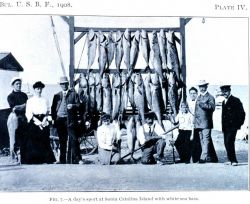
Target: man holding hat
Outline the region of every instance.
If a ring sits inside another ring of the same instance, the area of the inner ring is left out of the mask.
[[[111,123],[111,116],[108,114],[104,113],[101,117],[101,124],[97,129],[98,152],[99,161],[102,165],[106,165],[111,164],[111,162],[112,158],[115,163],[119,160],[120,155],[119,154],[119,141],[121,137],[121,132],[117,129],[115,125]]]
[[[22,155],[22,146],[21,148],[23,138],[24,136],[23,132],[24,132],[26,122],[25,111],[26,103],[28,99],[28,97],[25,93],[21,91],[22,83],[22,81],[20,77],[13,77],[11,81],[11,86],[13,87],[13,91],[8,95],[7,100],[12,111],[9,116],[7,121],[7,125],[9,134],[10,142],[10,152],[11,158],[14,162],[18,161],[17,152],[20,147],[20,152]]]
[[[79,99],[77,94],[74,89],[69,89],[69,82],[67,77],[63,75],[60,79],[59,83],[61,87],[62,91],[54,95],[51,109],[52,119],[54,120],[54,124],[56,128],[59,137],[60,149],[60,163],[62,164],[69,163],[79,164],[82,160],[80,153],[80,147],[77,136],[77,111],[79,107]],[[67,140],[68,142],[68,150],[67,147]],[[67,155],[67,161],[65,160]],[[68,140],[69,137],[69,142]]]
[[[214,162],[218,162],[218,160],[214,147],[211,135],[211,130],[213,127],[213,120],[212,120],[214,109],[215,111],[215,99],[207,90],[208,86],[209,82],[208,84],[205,80],[200,80],[198,85],[200,93],[198,97],[197,98],[195,107],[194,124],[194,140],[200,139],[201,147],[202,152],[201,153],[199,163]]]
[[[158,160],[158,162],[162,163],[164,159],[164,149],[166,145],[166,143],[164,139],[163,140],[164,131],[157,121],[154,121],[155,117],[155,116],[154,112],[147,112],[149,113],[145,113],[146,123],[139,127],[138,134],[138,138],[140,145],[145,145],[142,149],[142,154],[141,163],[144,164],[156,164]],[[154,156],[155,152],[157,154],[155,158]]]
[[[220,87],[222,94],[225,98],[225,99],[222,104],[222,129],[224,136],[224,144],[226,149],[227,155],[229,161],[224,164],[228,165],[237,166],[238,162],[236,158],[235,149],[235,140],[237,132],[237,130],[241,128],[241,127],[244,123],[245,117],[245,112],[243,108],[243,106],[240,100],[232,95],[231,92],[231,86],[229,85],[224,85],[224,84],[220,86]]]

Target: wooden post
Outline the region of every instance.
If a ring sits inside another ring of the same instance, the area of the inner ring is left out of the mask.
[[[186,85],[186,58],[185,41],[185,31],[186,19],[184,18],[180,18],[180,37],[181,45],[180,43],[181,47],[181,70],[183,78],[183,81]],[[186,87],[183,87],[183,102],[186,102]]]
[[[74,73],[75,65],[74,54],[75,56],[74,47],[74,28],[75,30],[74,25],[74,16],[70,16],[69,19],[69,28],[70,44],[70,56],[69,73],[70,87],[73,88],[74,86]]]

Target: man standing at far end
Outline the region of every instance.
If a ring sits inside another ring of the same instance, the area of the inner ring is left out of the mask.
[[[215,98],[207,91],[208,85],[208,83],[204,80],[200,80],[198,86],[200,91],[200,95],[197,98],[195,107],[194,124],[194,133],[196,137],[200,136],[201,148],[202,150],[200,158],[199,163],[214,162],[218,162],[218,160],[214,147],[211,135],[211,130],[213,127],[213,121],[212,119],[213,113],[215,109]]]
[[[77,121],[77,112],[79,105],[79,99],[77,93],[73,89],[69,89],[69,82],[67,77],[61,77],[59,83],[61,87],[62,91],[54,95],[51,110],[53,120],[59,137],[60,149],[60,163],[65,164],[66,162],[66,157],[67,155],[67,163],[71,163],[76,164],[83,162],[82,161],[80,153],[80,149],[76,131]],[[68,141],[68,149],[67,148],[67,141]],[[66,151],[69,152],[66,156]],[[69,142],[68,139],[68,135],[69,137]]]
[[[235,149],[235,140],[237,132],[237,130],[241,128],[241,127],[244,123],[245,117],[245,112],[242,105],[241,100],[231,95],[231,86],[229,85],[221,85],[220,88],[222,93],[225,98],[225,99],[222,104],[222,129],[224,136],[224,142],[227,153],[227,155],[229,162],[224,163],[227,165],[237,166],[238,162],[236,158]]]

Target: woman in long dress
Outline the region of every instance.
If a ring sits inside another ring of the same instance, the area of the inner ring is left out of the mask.
[[[50,134],[48,118],[47,118],[49,111],[49,106],[48,102],[45,98],[41,96],[42,90],[45,86],[40,80],[33,85],[34,91],[34,96],[27,100],[26,109],[26,115],[28,123],[27,137],[26,139],[23,158],[22,159],[22,163],[27,164],[41,164],[46,163],[50,164],[56,161],[52,150],[50,145],[50,141],[49,136]]]

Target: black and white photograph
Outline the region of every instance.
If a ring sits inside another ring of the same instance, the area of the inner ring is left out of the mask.
[[[0,193],[27,192],[31,194],[35,192],[100,192],[163,192],[161,201],[150,196],[116,197],[105,198],[98,202],[121,201],[144,202],[169,201],[165,192],[174,192],[249,191],[248,127],[249,123],[249,17],[235,17],[164,15],[160,16],[154,15],[82,15],[51,14],[0,14],[0,21]],[[51,203],[71,201],[53,197]],[[79,198],[78,202],[85,202],[84,198]]]

